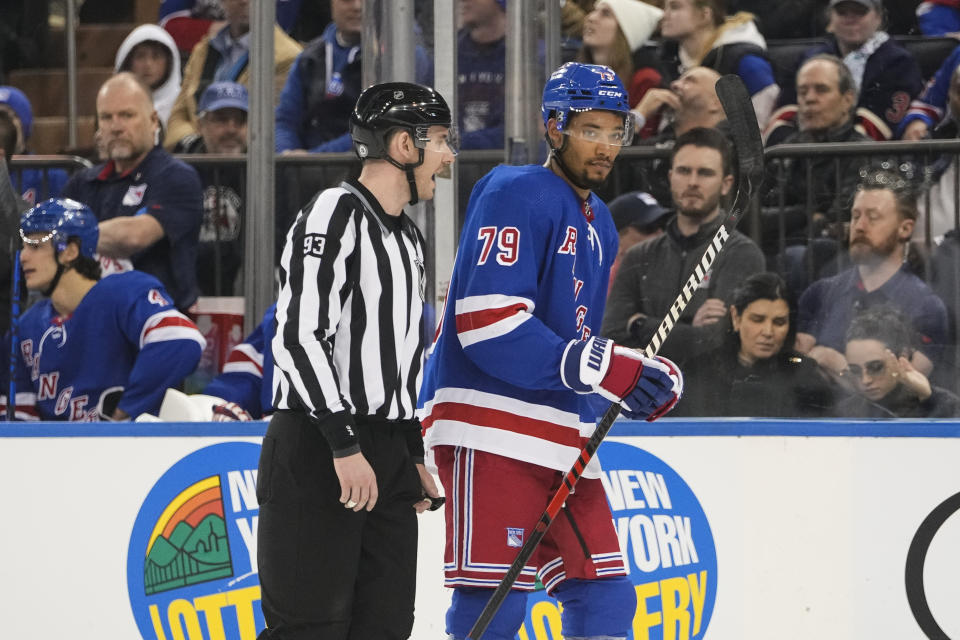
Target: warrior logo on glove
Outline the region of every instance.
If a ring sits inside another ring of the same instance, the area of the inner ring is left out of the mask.
[[[609,339],[594,337],[584,341],[570,341],[564,353],[561,369],[564,384],[578,393],[597,393],[611,401],[620,403],[626,416],[635,419],[655,420],[670,411],[683,393],[683,378],[677,366],[669,359],[659,356],[648,358],[631,349],[617,345]]]

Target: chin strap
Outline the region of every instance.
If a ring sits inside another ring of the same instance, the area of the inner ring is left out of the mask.
[[[568,180],[573,184],[579,188],[592,191],[593,185],[584,183],[570,171],[566,164],[561,157],[562,153],[566,149],[568,141],[566,136],[562,134],[562,142],[559,148],[554,147],[550,138],[546,136],[548,145],[551,150],[550,156],[556,163]]]
[[[418,147],[419,155],[419,160],[415,163],[400,163],[394,159],[388,154],[385,155],[385,159],[391,164],[404,172],[408,182],[411,198],[408,204],[413,205],[417,204],[419,200],[414,173],[414,169],[422,165],[424,160],[424,150]]]
[[[64,265],[58,262],[58,267],[55,276],[46,290],[41,293],[45,297],[50,297],[57,286],[62,275],[66,269]]]

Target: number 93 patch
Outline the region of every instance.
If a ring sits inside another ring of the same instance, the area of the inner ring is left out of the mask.
[[[323,234],[310,233],[305,235],[303,242],[303,252],[304,256],[310,256],[319,258],[322,257],[326,240],[326,236]]]

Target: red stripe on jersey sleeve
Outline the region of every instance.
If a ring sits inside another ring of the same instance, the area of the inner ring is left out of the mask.
[[[246,353],[234,347],[231,351],[228,356],[226,364],[234,363],[251,364],[256,367],[258,371],[262,373],[262,366],[255,360]]]
[[[500,321],[527,310],[527,306],[521,303],[517,303],[504,307],[469,312],[456,315],[456,324],[457,332],[460,333],[485,327],[492,325]]]
[[[151,327],[145,332],[144,336],[148,335],[153,331],[160,329],[176,327],[183,327],[199,331],[196,325],[189,319],[183,316],[166,316],[160,320],[157,324]]]

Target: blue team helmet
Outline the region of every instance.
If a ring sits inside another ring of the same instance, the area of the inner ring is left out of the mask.
[[[545,127],[551,117],[556,118],[557,128],[562,133],[572,113],[594,110],[604,110],[623,114],[625,121],[623,145],[628,145],[633,135],[633,114],[630,110],[627,91],[614,71],[607,66],[574,62],[568,62],[553,72],[545,85],[542,100],[542,114]]]
[[[36,244],[52,240],[58,253],[65,249],[70,238],[78,238],[81,255],[90,258],[94,258],[99,236],[98,221],[89,207],[79,202],[69,199],[57,199],[51,198],[31,208],[22,215],[20,223],[20,236],[25,243]],[[33,240],[27,238],[28,234],[47,233],[44,238]]]

